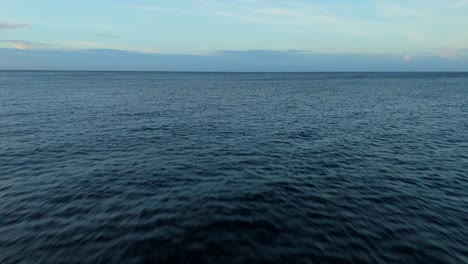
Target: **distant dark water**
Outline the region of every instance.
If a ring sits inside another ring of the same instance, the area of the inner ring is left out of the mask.
[[[468,263],[468,74],[459,73],[375,74],[358,73],[340,74],[240,74],[40,72],[0,72],[0,263],[174,263],[178,262],[231,263]]]

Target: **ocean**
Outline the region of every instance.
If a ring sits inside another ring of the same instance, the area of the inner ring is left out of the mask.
[[[160,72],[44,72],[0,71],[0,263],[336,263],[468,263],[468,73],[182,73]]]

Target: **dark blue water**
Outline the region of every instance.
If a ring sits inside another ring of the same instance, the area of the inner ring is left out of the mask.
[[[210,73],[0,72],[0,263],[265,263],[468,263],[468,73],[369,74],[365,73],[330,74],[282,73],[233,74]]]

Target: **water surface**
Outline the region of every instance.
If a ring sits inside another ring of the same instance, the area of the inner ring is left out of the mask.
[[[0,72],[0,263],[172,263],[177,262],[248,263],[281,262],[300,263],[468,263],[468,73],[340,73],[152,73],[112,72]]]

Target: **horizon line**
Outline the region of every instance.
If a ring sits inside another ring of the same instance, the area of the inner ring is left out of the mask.
[[[166,73],[468,73],[468,71],[202,71],[189,71],[167,70],[48,70],[50,69],[45,70],[27,69],[28,70],[20,69],[0,69],[0,72],[143,72]]]

